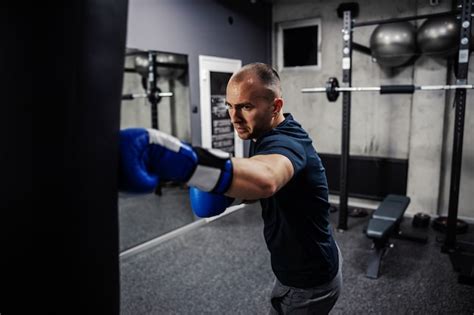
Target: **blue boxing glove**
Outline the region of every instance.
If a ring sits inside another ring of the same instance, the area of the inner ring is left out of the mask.
[[[199,217],[209,217],[216,216],[224,212],[228,207],[232,205],[235,199],[224,195],[207,192],[202,191],[195,187],[190,187],[189,194],[192,209],[195,215]]]
[[[172,136],[157,130],[140,128],[128,128],[120,131],[120,155],[119,178],[119,188],[122,190],[138,192],[151,192],[157,185],[159,180],[181,182],[198,188],[203,191],[223,194],[228,190],[232,181],[232,164],[229,153],[219,150],[193,147]]]

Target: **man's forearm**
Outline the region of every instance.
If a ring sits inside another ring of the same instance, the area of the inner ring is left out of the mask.
[[[257,156],[250,158],[232,158],[233,170],[233,179],[230,187],[226,194],[231,197],[247,200],[255,200],[263,198],[267,198],[271,196],[285,184],[286,184],[293,174],[293,169],[290,161],[283,155],[276,155]]]

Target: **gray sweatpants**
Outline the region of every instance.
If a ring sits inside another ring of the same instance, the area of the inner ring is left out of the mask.
[[[342,256],[338,247],[339,261],[339,269],[337,274],[330,282],[311,288],[305,288],[305,289],[286,286],[282,284],[276,279],[274,287],[271,294],[271,302],[272,306],[269,313],[270,315],[283,314],[293,314],[297,315],[310,314],[328,314],[335,304],[340,294],[342,287]]]

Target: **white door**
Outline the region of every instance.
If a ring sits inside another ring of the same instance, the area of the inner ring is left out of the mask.
[[[200,102],[202,147],[220,149],[230,153],[236,157],[243,157],[243,142],[237,135],[230,121],[230,118],[225,106],[225,91],[227,83],[231,75],[241,67],[241,60],[223,58],[201,55],[199,59],[200,83]]]

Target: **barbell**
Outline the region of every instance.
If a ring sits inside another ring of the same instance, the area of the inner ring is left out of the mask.
[[[300,91],[303,93],[326,93],[327,98],[330,102],[334,102],[338,99],[340,92],[380,92],[380,94],[413,94],[417,90],[429,91],[436,90],[445,90],[468,89],[474,89],[474,85],[427,85],[423,86],[409,85],[383,85],[376,87],[340,87],[337,78],[331,76],[327,82],[326,81],[325,87],[305,88]]]
[[[139,98],[149,98],[149,94],[143,93],[135,93],[133,94],[126,94],[122,95],[122,100],[131,100]],[[154,93],[155,95],[153,96],[157,98],[167,97],[171,97],[173,96],[173,92],[156,92],[158,93]]]

